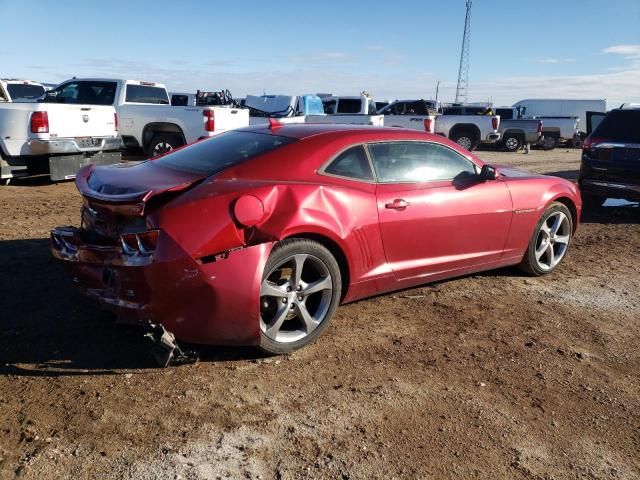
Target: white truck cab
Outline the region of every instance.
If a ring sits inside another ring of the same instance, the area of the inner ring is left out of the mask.
[[[0,79],[0,102],[34,102],[45,94],[45,88],[42,84],[28,80],[10,79]]]

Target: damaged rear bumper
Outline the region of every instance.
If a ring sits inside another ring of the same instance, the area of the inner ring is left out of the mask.
[[[86,231],[72,227],[58,227],[51,232],[51,252],[54,257],[64,262],[74,282],[80,287],[81,291],[121,317],[145,324],[161,325],[182,341],[197,344],[222,345],[257,345],[260,339],[259,322],[259,294],[262,271],[273,244],[267,243],[235,250],[224,255],[212,256],[214,260],[206,263],[191,257],[167,233],[161,232],[154,252],[143,258],[131,258],[120,243],[112,245],[96,245],[88,241]]]

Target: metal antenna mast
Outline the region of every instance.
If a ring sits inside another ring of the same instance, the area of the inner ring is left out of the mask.
[[[470,15],[472,3],[471,0],[466,0],[466,10],[464,30],[462,42],[462,46],[460,58],[459,71],[456,92],[455,103],[467,103],[468,85],[469,61],[470,25]]]

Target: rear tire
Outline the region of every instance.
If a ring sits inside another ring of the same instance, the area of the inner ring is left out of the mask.
[[[471,151],[475,149],[479,143],[479,140],[474,132],[467,130],[461,130],[453,135],[451,139],[456,143],[469,151]]]
[[[165,134],[161,134],[154,136],[147,146],[146,152],[148,157],[151,158],[167,153],[183,145],[183,143],[179,137],[175,135]]]
[[[559,266],[566,256],[571,240],[573,229],[571,213],[565,205],[559,202],[553,202],[542,215],[536,226],[523,259],[519,267],[527,273],[533,276],[539,276],[551,273]]]
[[[518,135],[511,134],[507,134],[503,140],[503,145],[506,151],[511,152],[516,152],[522,147],[523,143],[521,137]]]
[[[540,141],[539,144],[543,150],[548,151],[548,150],[552,150],[556,148],[558,144],[558,139],[556,136],[550,135],[544,135]]]
[[[286,354],[301,348],[313,342],[327,329],[341,298],[342,279],[340,269],[335,258],[328,249],[319,243],[311,240],[294,238],[282,241],[271,252],[263,273],[260,296],[260,325],[261,335],[260,348],[270,354]]]

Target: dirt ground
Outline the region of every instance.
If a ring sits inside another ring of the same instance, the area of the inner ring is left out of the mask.
[[[112,317],[76,292],[61,268],[48,254],[48,230],[59,224],[79,224],[80,198],[72,183],[52,184],[42,181],[24,181],[0,190],[0,478],[42,479],[201,479],[234,478],[268,479],[471,478],[587,478],[640,479],[640,209],[637,205],[587,211],[564,265],[550,277],[530,278],[511,268],[457,279],[342,306],[327,333],[313,345],[288,357],[266,358],[251,349],[207,348],[198,364],[157,370],[138,330],[115,324]],[[561,149],[525,154],[479,152],[487,160],[573,179],[577,174],[579,151]]]

